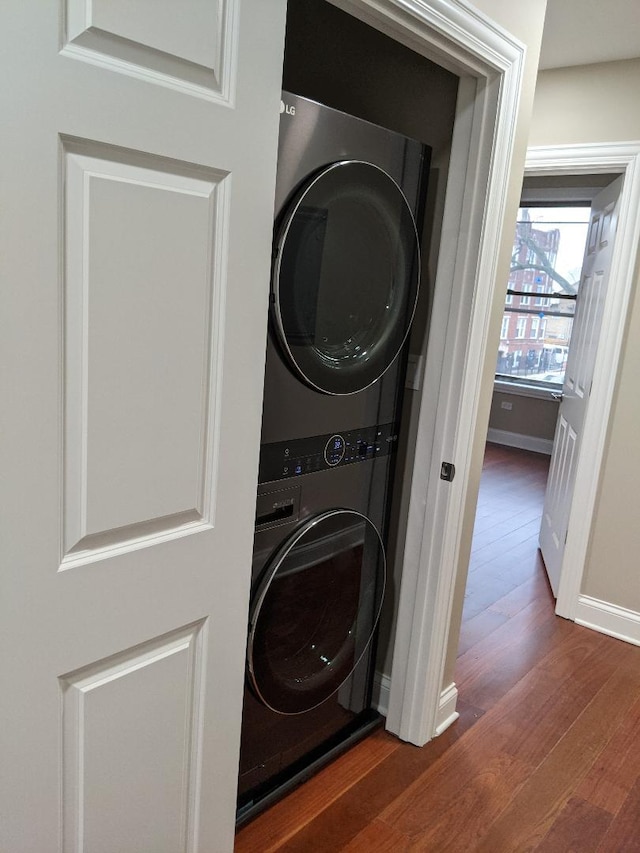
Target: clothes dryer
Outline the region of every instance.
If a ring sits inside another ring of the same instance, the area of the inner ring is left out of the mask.
[[[245,821],[381,722],[371,705],[376,628],[385,590],[388,512],[408,335],[417,297],[420,265],[419,244],[429,151],[423,144],[287,92],[282,97],[271,295],[247,659],[237,822]]]
[[[276,212],[270,318],[265,379],[261,445],[393,421],[397,405],[397,393],[404,366],[403,345],[408,336],[418,296],[420,269],[419,234],[422,228],[430,150],[421,143],[301,97],[283,91],[276,189]]]

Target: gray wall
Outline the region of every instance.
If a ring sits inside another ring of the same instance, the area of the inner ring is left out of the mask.
[[[507,431],[533,438],[553,441],[559,405],[557,401],[553,400],[541,399],[503,392],[496,389],[493,394],[489,424],[489,428]],[[503,408],[503,403],[511,406],[511,410]]]

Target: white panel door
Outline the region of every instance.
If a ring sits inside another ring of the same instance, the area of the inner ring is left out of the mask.
[[[617,222],[617,205],[623,178],[618,178],[593,200],[589,230],[564,381],[562,401],[560,405],[543,510],[539,541],[541,551],[553,593],[557,595],[568,527],[581,434],[590,394],[597,353],[598,342],[606,295],[614,236]]]
[[[3,57],[0,257],[2,275],[0,487],[1,504],[0,621],[3,642],[0,669],[0,850],[12,853],[167,853],[232,850],[257,465],[286,0],[244,3],[239,0],[60,0],[3,4],[1,36]]]

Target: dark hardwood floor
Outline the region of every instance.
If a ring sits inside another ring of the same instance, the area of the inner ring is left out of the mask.
[[[549,458],[532,453],[488,444],[481,485],[456,673],[460,718],[445,733],[419,750],[379,730],[237,833],[236,853],[283,851],[305,853],[377,851],[479,851],[497,853],[534,850],[543,853],[631,853],[640,851],[640,649],[557,617],[537,547],[537,534]]]

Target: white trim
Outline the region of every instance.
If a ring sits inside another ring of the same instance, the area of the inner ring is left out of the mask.
[[[376,670],[374,677],[372,695],[372,705],[382,716],[387,717],[388,713],[391,679],[388,675]]]
[[[577,602],[575,622],[579,624],[615,638],[622,640],[640,647],[640,613],[584,595],[580,595]]]
[[[553,448],[553,440],[536,437],[494,428],[489,428],[487,436],[487,440],[494,443],[549,455],[551,455]]]
[[[456,710],[458,691],[456,685],[452,682],[447,688],[443,689],[440,695],[440,699],[436,723],[436,729],[435,733],[437,737],[444,732],[447,728],[459,718],[459,714]]]
[[[433,314],[446,319],[440,332],[430,336],[427,358],[429,381],[425,381],[421,400],[398,616],[399,631],[396,636],[388,726],[401,737],[421,745],[436,735],[440,695],[443,683],[466,493],[469,485],[470,458],[479,404],[480,374],[486,347],[486,335],[504,206],[518,98],[522,54],[513,48],[513,65],[509,71],[462,88],[452,148],[451,168],[442,233],[452,238],[441,246]],[[441,460],[455,460],[459,476],[450,484],[438,479]],[[436,406],[434,431],[429,429],[434,401]],[[465,135],[464,120],[471,112],[469,134]],[[403,643],[397,641],[404,630],[409,632]]]
[[[470,459],[480,401],[481,373],[487,347],[486,329],[489,322],[504,215],[526,47],[463,0],[340,0],[332,3],[461,76],[433,310],[444,322],[430,334],[418,425],[393,660],[387,728],[404,739],[421,745],[437,734],[465,499],[469,483]],[[439,480],[440,461],[454,458],[459,472],[454,483]]]
[[[455,683],[451,683],[448,687],[442,690],[439,697],[438,709],[436,717],[436,727],[435,734],[440,735],[459,718],[459,714],[456,710],[458,691]],[[372,706],[385,718],[388,714],[391,678],[380,671],[376,671],[373,684]]]
[[[512,67],[514,52],[523,55],[525,48],[509,33],[466,0],[429,0],[428,4],[422,0],[329,0],[332,4],[342,9],[455,74],[472,76],[480,79],[488,77],[493,70],[509,71]]]
[[[447,513],[447,501],[459,483],[455,482],[443,490],[439,477],[439,460],[452,458],[453,431],[449,431],[446,415],[449,402],[448,392],[451,387],[451,399],[455,398],[457,389],[441,381],[442,365],[450,364],[456,349],[452,339],[455,334],[455,304],[463,305],[464,299],[454,300],[452,279],[461,273],[456,269],[458,249],[456,240],[442,241],[440,252],[438,282],[444,279],[444,285],[435,287],[432,315],[450,319],[434,325],[430,331],[418,422],[404,548],[403,566],[392,668],[392,687],[387,728],[404,739],[422,745],[434,735],[442,681],[441,662],[432,639],[435,635],[434,615],[438,610],[435,600],[439,579],[438,569],[443,551],[442,533]],[[460,83],[451,154],[451,165],[442,232],[458,234],[464,211],[464,185],[456,182],[456,171],[453,164],[467,162],[471,155],[475,100],[477,96],[476,81],[463,78]],[[433,554],[429,552],[430,530],[439,530],[432,542]],[[460,380],[454,372],[450,380],[458,387]],[[447,633],[447,624],[438,628]],[[435,674],[430,664],[434,664],[438,670]],[[435,658],[429,658],[432,648]],[[424,404],[431,397],[433,403]]]
[[[608,287],[597,354],[592,390],[583,428],[566,544],[561,569],[556,611],[559,615],[576,620],[590,533],[592,525],[618,366],[623,345],[628,306],[634,283],[640,236],[640,141],[624,143],[529,148],[525,171],[527,175],[569,175],[595,173],[622,173],[624,177]]]

